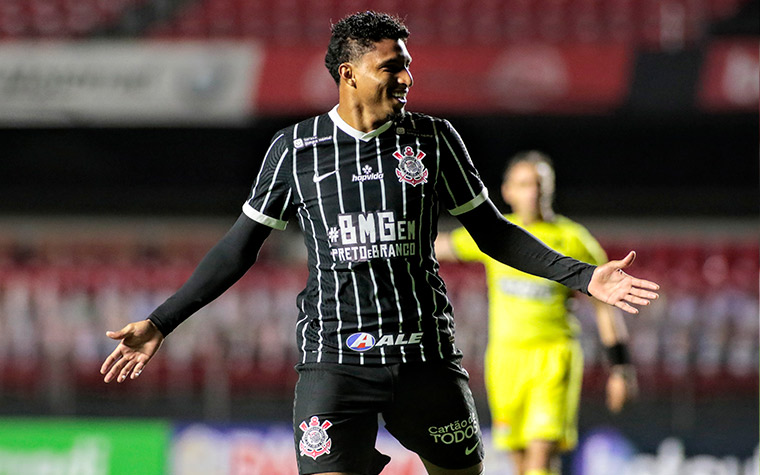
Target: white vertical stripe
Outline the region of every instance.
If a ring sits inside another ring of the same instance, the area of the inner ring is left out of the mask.
[[[296,332],[298,332],[298,325],[303,324],[303,327],[301,331],[302,339],[301,349],[302,355],[302,363],[306,363],[306,352],[305,348],[306,344],[306,334],[305,334],[309,319],[308,315],[305,311],[304,305],[304,301],[302,301],[301,306],[301,311],[304,316],[302,319],[297,322],[296,328]],[[301,224],[301,229],[305,229],[305,223],[304,218],[301,212],[299,210],[298,217]]]
[[[465,172],[459,159],[446,138],[445,134],[441,133],[441,137],[447,145],[449,150],[456,161],[471,193],[474,194],[474,190],[473,190]],[[454,321],[453,314],[444,313],[447,320],[448,331],[450,335],[454,335],[454,329],[455,325]],[[452,202],[455,202],[453,194],[450,189],[445,176],[442,172],[441,175],[452,198]],[[438,143],[438,132],[434,125],[435,134],[437,143]],[[450,130],[453,130],[453,127],[449,127]],[[431,260],[435,257],[431,255]],[[459,138],[460,144],[461,142],[461,138]]]
[[[362,319],[360,303],[358,286],[355,275],[353,271],[353,266],[352,264],[348,267],[352,270],[351,274],[352,278],[355,297],[355,303],[357,315],[357,331],[362,332]],[[359,353],[360,366],[365,363],[363,353]]]
[[[406,181],[401,181],[402,193],[402,202],[403,218],[406,219],[407,217],[407,191],[408,189]],[[399,135],[396,135],[396,150],[400,150],[401,148],[399,140]]]
[[[462,172],[468,187],[473,194],[474,192],[466,175],[462,167],[461,163],[454,153],[446,138],[445,134],[441,134],[441,136],[444,140],[449,145],[449,149],[456,158],[460,168]],[[454,319],[452,313],[447,313],[443,315],[445,315],[447,319],[449,332],[450,335],[454,335],[455,329],[455,324]],[[443,179],[449,187],[444,175]],[[453,131],[453,126],[449,129]],[[435,258],[432,255],[431,258]],[[461,141],[461,137],[459,140]],[[453,306],[452,309],[453,311]]]
[[[460,159],[444,135],[442,133],[441,137],[446,144],[452,156],[456,162],[472,197],[476,194],[470,182],[462,164]]]
[[[378,288],[374,271],[372,267],[372,263],[368,260],[367,264],[373,286],[373,292],[375,305],[378,315],[378,341],[382,338],[383,334],[382,327],[382,310],[378,296]],[[360,142],[357,138],[356,143],[356,157],[355,161],[356,165],[357,175],[362,175],[361,164]],[[361,208],[363,213],[367,213],[364,191],[364,182],[360,180],[359,185]],[[380,346],[381,361],[382,365],[386,363],[386,358],[384,348]]]
[[[417,293],[416,284],[416,280],[414,279],[409,260],[407,260],[407,268],[412,286],[412,295],[413,295],[417,305],[418,321],[418,331],[422,332],[422,324],[423,314],[420,301]],[[407,188],[406,183],[402,183],[402,188],[404,211],[406,218],[407,206],[407,199],[406,194]],[[418,243],[422,243],[420,231],[422,219],[418,220],[418,227],[416,235],[418,236]],[[420,342],[420,353],[422,361],[426,361],[424,349],[424,344]],[[397,150],[401,149],[398,135],[396,136],[397,144]],[[414,120],[410,119],[413,129],[415,126]],[[424,196],[421,202],[421,208],[424,207]]]
[[[438,137],[438,132],[434,121],[432,121],[433,133],[436,143],[436,164],[437,168],[440,168],[440,143]],[[438,309],[435,289],[430,282],[428,274],[426,274],[426,280],[430,289],[431,289],[434,307],[433,311],[434,315],[437,314]],[[439,320],[436,316],[435,320],[436,322],[436,331],[438,343],[438,348],[439,356],[443,359],[442,347],[440,335],[442,334],[439,325]],[[432,245],[433,239],[432,235],[433,231],[432,226],[433,214],[431,210],[430,215],[429,237],[428,240]],[[422,253],[419,258],[423,259]]]
[[[306,363],[306,352],[305,348],[306,340],[306,329],[308,325],[309,321],[308,315],[306,313],[304,307],[304,301],[302,301],[301,308],[301,312],[306,316],[298,322],[296,328],[298,328],[298,324],[302,322],[303,326],[301,331],[302,343],[301,351],[303,356],[302,357],[302,363]]]
[[[401,306],[400,299],[395,279],[393,268],[390,259],[386,259],[392,288],[393,288],[399,320],[399,334],[403,333],[403,314]],[[383,168],[379,136],[376,140],[376,147],[377,173],[383,175]],[[380,180],[382,209],[387,209],[386,189],[384,180]],[[400,345],[400,350],[403,362],[407,362],[404,345]]]
[[[357,330],[361,333],[363,324],[361,312],[360,297],[356,276],[353,270],[353,262],[349,262],[349,268],[351,271],[355,296],[355,303],[357,315]],[[360,145],[358,140],[356,140],[355,155],[358,169],[359,165],[359,153]],[[360,364],[363,365],[365,362],[363,353],[359,353]],[[360,193],[363,193],[362,183],[360,181]],[[345,212],[343,208],[343,203],[341,199],[341,211]],[[362,196],[362,206],[363,204],[363,194]]]
[[[281,134],[273,140],[266,152],[258,173],[257,177],[252,189],[251,196],[255,196],[256,189],[258,185],[261,174],[267,161],[267,158],[271,150],[274,146],[285,134]]]
[[[302,208],[305,216],[301,215],[302,221],[302,229],[306,229],[303,219],[307,219],[311,227],[314,240],[314,249],[316,254],[317,264],[317,279],[318,291],[321,298],[321,273],[319,267],[319,251],[314,222],[305,206]],[[294,150],[293,157],[293,175],[298,194],[302,202],[305,201],[298,178],[297,169],[297,154]],[[318,355],[317,362],[321,361],[323,341],[322,342],[323,320],[321,312],[321,300],[317,307],[320,326],[319,335],[319,340]],[[297,136],[298,124],[295,125],[293,134],[294,140]],[[305,358],[305,337],[303,338],[302,350]],[[304,326],[304,336],[306,327]],[[302,312],[303,310],[303,302],[302,304]]]
[[[265,210],[272,193],[273,187],[283,162],[286,156],[287,156],[288,150],[286,150],[279,159],[272,178],[270,182],[269,187],[266,194],[263,202],[261,206],[261,211]]]
[[[283,220],[286,211],[290,203],[291,198],[292,194],[292,189],[289,189],[285,200],[284,201],[283,207],[280,213],[279,218],[281,220]]]
[[[318,309],[320,325],[319,336],[319,344],[317,362],[321,362],[323,354],[322,354],[324,335],[323,337],[324,327],[324,320],[322,312],[323,303],[322,294],[321,261],[319,249],[319,245],[314,224],[312,221],[312,226],[314,237],[314,242],[317,262],[316,262],[318,281]],[[320,183],[315,183],[317,198],[323,225],[325,229],[325,235],[327,235],[327,222],[325,216],[321,192],[321,187]],[[318,148],[315,144],[313,147],[313,155],[314,171],[313,176],[319,176],[318,163]],[[317,136],[318,119],[318,115],[314,120],[313,135]],[[334,269],[334,261],[333,263],[333,271]]]
[[[373,284],[373,293],[375,296],[375,301],[376,307],[378,314],[378,342],[383,335],[382,326],[383,322],[382,317],[382,311],[378,297],[377,299],[378,292],[378,288],[375,274],[370,260],[367,263],[370,274],[371,280]],[[384,364],[386,363],[386,358],[385,354],[384,347],[380,347],[381,359],[381,363]]]
[[[342,326],[342,321],[340,307],[339,289],[340,287],[339,276],[335,269],[336,263],[334,259],[331,268],[333,274],[335,285],[335,290],[336,314],[338,322],[337,329],[338,351],[338,363],[342,364],[343,360]],[[336,182],[338,198],[341,213],[344,213],[344,209],[342,193],[342,184],[339,169],[339,150],[337,138],[337,126],[333,123],[333,134],[332,132],[334,147],[334,164],[336,172]],[[327,222],[325,219],[325,226],[327,226]]]
[[[441,173],[441,178],[442,178],[447,191],[451,199],[451,201],[454,205],[454,207],[458,207],[457,198],[452,191],[446,178],[445,174]]]

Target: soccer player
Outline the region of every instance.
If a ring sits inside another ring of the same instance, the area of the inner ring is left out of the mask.
[[[583,355],[577,338],[579,326],[567,307],[573,291],[555,282],[524,273],[484,255],[465,228],[460,227],[448,234],[441,233],[435,243],[438,260],[453,259],[482,262],[485,266],[489,292],[489,339],[486,354],[486,381],[493,424],[494,445],[499,449],[509,451],[517,474],[524,475],[560,474],[560,452],[574,449],[577,442],[577,414],[583,367]],[[504,217],[528,231],[556,251],[593,264],[603,264],[607,259],[603,249],[585,228],[563,216],[555,214],[552,206],[555,184],[555,174],[550,158],[536,150],[518,154],[509,161],[503,177],[501,196],[514,212]],[[607,385],[607,404],[611,411],[618,412],[636,390],[635,372],[630,364],[626,345],[628,337],[625,323],[613,307],[594,299],[600,337],[607,350],[611,370]]]
[[[293,426],[299,474],[378,474],[389,459],[374,449],[379,413],[383,416],[388,431],[406,447],[419,455],[430,474],[472,475],[482,473],[483,444],[466,372],[460,366],[461,352],[455,347],[452,311],[433,253],[440,209],[459,217],[483,249],[496,258],[525,271],[549,278],[631,312],[657,298],[657,285],[625,274],[635,255],[597,267],[556,253],[502,217],[491,202],[459,136],[447,121],[404,110],[413,81],[406,41],[409,31],[396,17],[369,11],[346,17],[334,25],[324,64],[338,85],[338,105],[328,112],[292,125],[275,134],[239,218],[225,236],[206,255],[186,283],[144,321],[131,323],[107,336],[121,341],[100,368],[106,382],[137,377],[171,331],[190,315],[229,288],[255,262],[259,248],[272,229],[284,229],[290,216],[295,216],[307,247],[309,274],[305,288],[297,298],[296,339],[301,352],[295,396]]]

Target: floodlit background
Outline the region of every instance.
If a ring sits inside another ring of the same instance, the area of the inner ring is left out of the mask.
[[[503,162],[518,150],[540,149],[554,157],[558,176],[556,209],[588,226],[614,259],[635,248],[640,256],[631,272],[662,283],[661,300],[628,320],[641,391],[639,401],[612,417],[602,402],[606,365],[587,304],[576,303],[583,324],[586,373],[580,418],[581,446],[564,461],[565,474],[758,474],[758,112],[760,21],[756,0],[0,0],[0,474],[214,474],[294,474],[295,457],[289,425],[295,376],[295,297],[305,282],[304,248],[295,223],[269,237],[259,263],[232,289],[177,330],[138,381],[105,385],[97,369],[114,345],[103,333],[146,316],[184,281],[196,263],[236,219],[272,135],[280,128],[334,106],[337,89],[322,64],[331,21],[370,7],[406,18],[414,79],[408,109],[446,117],[459,130],[496,201]],[[454,301],[458,345],[462,348],[486,435],[490,424],[482,377],[487,304],[481,267],[445,264],[441,269]],[[394,459],[383,474],[421,474],[420,463],[383,433],[377,445]],[[510,473],[504,459],[488,447],[487,473]],[[458,222],[443,216],[442,227],[449,230]]]

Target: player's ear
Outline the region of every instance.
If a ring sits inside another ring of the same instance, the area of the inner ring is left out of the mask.
[[[353,88],[356,87],[356,81],[354,73],[354,66],[350,63],[346,62],[341,64],[338,68],[338,73],[341,81],[347,84],[348,86]]]

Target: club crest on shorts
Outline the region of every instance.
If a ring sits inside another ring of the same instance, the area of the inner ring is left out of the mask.
[[[321,455],[330,453],[332,442],[327,433],[327,431],[332,425],[331,421],[325,420],[322,424],[317,416],[312,416],[308,425],[305,420],[300,423],[299,427],[304,432],[299,444],[300,452],[301,456],[307,456],[315,459]]]
[[[428,170],[421,161],[426,155],[423,151],[419,151],[415,154],[411,146],[404,147],[403,154],[399,151],[394,151],[393,156],[399,161],[396,173],[400,182],[406,182],[413,186],[418,184],[427,182]]]

